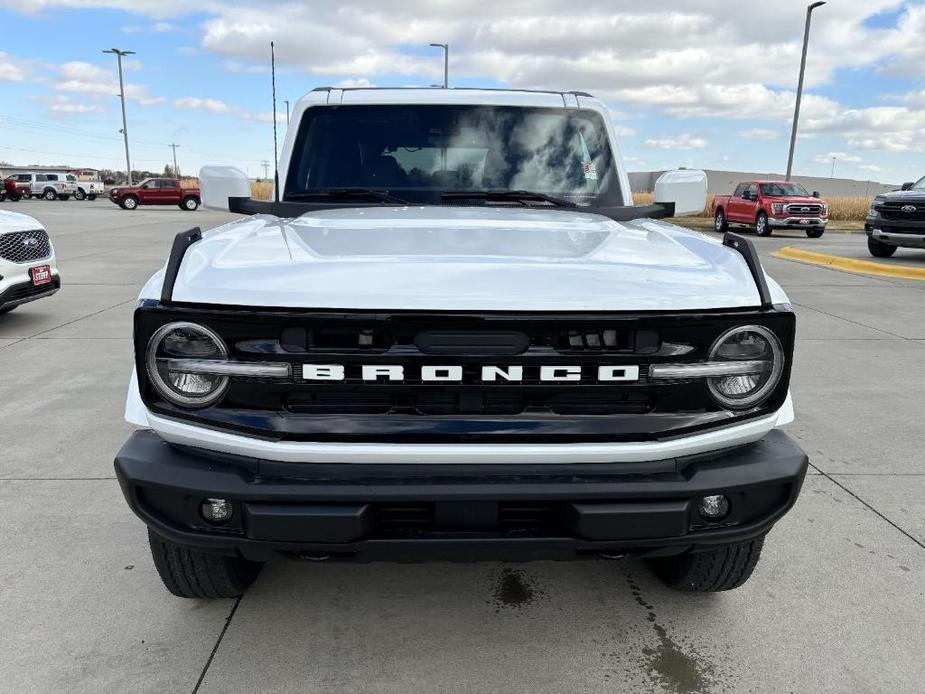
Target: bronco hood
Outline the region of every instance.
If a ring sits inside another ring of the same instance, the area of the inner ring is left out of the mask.
[[[761,299],[743,256],[714,239],[658,221],[642,220],[620,223],[598,215],[578,211],[438,206],[430,207],[371,207],[328,210],[287,219],[261,215],[242,219],[205,233],[203,239],[188,249],[172,291],[174,301],[243,306],[334,309],[464,311],[672,311],[757,306]],[[148,286],[142,296],[157,296],[163,271]]]

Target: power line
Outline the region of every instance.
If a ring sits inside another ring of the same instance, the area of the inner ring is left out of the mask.
[[[263,166],[264,170],[264,178],[268,180],[268,170],[270,163],[268,160],[263,160],[261,164]]]

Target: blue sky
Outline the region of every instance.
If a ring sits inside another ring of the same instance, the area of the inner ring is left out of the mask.
[[[805,7],[801,2],[744,3],[692,0],[660,3],[656,10],[637,2],[587,0],[579,6],[555,0],[511,0],[496,7],[466,0],[357,0],[353,2],[273,3],[158,0],[0,0],[0,159],[19,164],[37,163],[123,168],[115,58],[100,51],[113,46],[137,51],[126,63],[129,129],[134,167],[158,170],[171,161],[170,142],[177,142],[180,168],[189,173],[208,163],[234,164],[254,176],[263,175],[262,160],[272,159],[268,42],[277,41],[277,89],[280,111],[315,86],[371,84],[379,86],[429,85],[442,79],[442,55],[429,41],[450,42],[452,85],[588,90],[606,100],[618,118],[622,146],[631,171],[684,166],[780,173],[785,166]],[[815,12],[795,172],[808,175],[829,175],[835,157],[836,175],[894,183],[925,176],[925,4],[886,0],[834,0]]]

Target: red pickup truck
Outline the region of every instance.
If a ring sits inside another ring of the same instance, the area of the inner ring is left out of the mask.
[[[758,236],[769,236],[775,228],[803,229],[809,238],[817,238],[823,236],[828,220],[828,205],[815,193],[811,194],[800,184],[782,181],[750,181],[740,183],[732,195],[718,195],[713,198],[712,209],[716,231],[725,232],[729,224],[754,226]]]
[[[201,200],[199,188],[182,188],[179,180],[167,178],[151,178],[146,179],[135,186],[119,186],[112,188],[109,192],[109,200],[127,210],[134,210],[140,205],[178,205],[182,210],[194,211],[199,207]]]

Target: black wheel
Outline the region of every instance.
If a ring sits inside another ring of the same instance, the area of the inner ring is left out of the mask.
[[[678,590],[692,592],[717,592],[737,588],[746,582],[752,574],[758,562],[765,537],[760,537],[751,541],[720,547],[702,552],[684,554],[677,556],[656,558],[649,561],[652,570],[667,586]]]
[[[764,212],[759,212],[756,219],[756,234],[759,236],[766,237],[771,235],[771,228],[769,224],[767,214]]]
[[[52,201],[57,199],[57,193],[52,189],[48,189],[44,191],[43,196],[45,200]]]
[[[81,201],[87,198],[87,196],[84,190],[77,188],[79,189],[75,192],[74,197],[76,200]]]
[[[805,233],[808,238],[818,238],[822,237],[825,231],[824,226],[819,228],[815,228],[807,229]]]
[[[0,306],[0,315],[7,313],[14,310],[17,306],[15,305],[13,306],[8,306],[4,307]]]
[[[16,202],[22,199],[22,195],[11,195],[10,198],[10,200]]]
[[[887,258],[893,256],[897,249],[897,246],[895,246],[883,243],[871,237],[868,237],[868,248],[871,255],[880,258]]]
[[[190,196],[185,198],[184,198],[180,205],[181,209],[189,211],[194,211],[199,207],[199,202],[195,197]]]
[[[255,581],[263,563],[249,561],[242,558],[207,553],[173,544],[162,539],[149,530],[149,543],[155,566],[166,589],[178,597],[191,598],[232,598],[240,596]]]
[[[92,193],[87,195],[87,199],[91,201],[95,200],[97,197],[97,195]]]
[[[715,213],[714,224],[715,231],[722,233],[728,230],[728,225],[723,211],[724,210],[720,209]]]
[[[133,196],[126,196],[121,200],[120,205],[123,209],[129,210],[133,210],[137,208],[138,204],[138,199]]]

